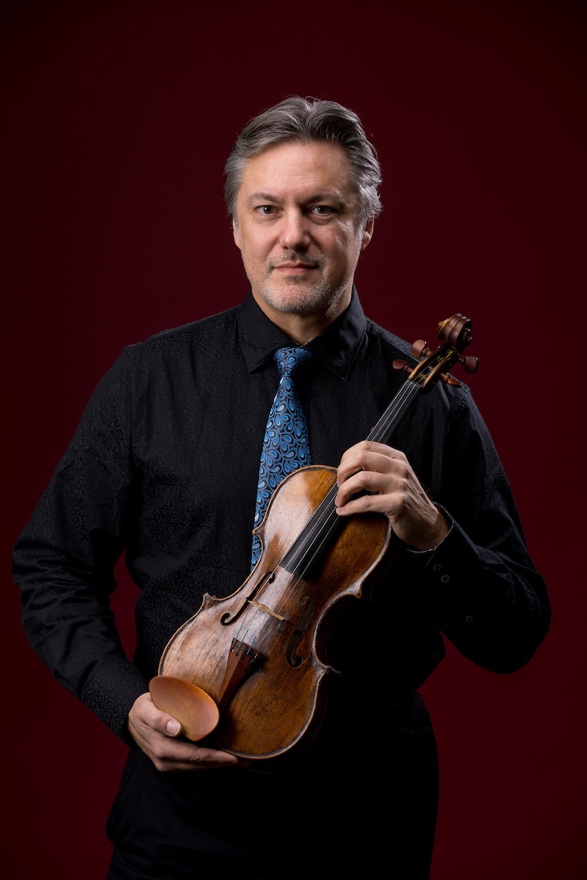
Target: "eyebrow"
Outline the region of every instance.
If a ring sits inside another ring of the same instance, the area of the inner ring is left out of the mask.
[[[339,193],[329,192],[319,192],[303,200],[303,204],[315,204],[325,200],[334,201],[341,205],[344,201],[344,200]],[[249,195],[246,200],[248,204],[256,201],[279,202],[280,198],[277,196],[270,193],[262,192],[256,192]]]
[[[268,193],[260,192],[256,192],[251,194],[247,197],[247,202],[260,201],[277,201],[276,197]]]

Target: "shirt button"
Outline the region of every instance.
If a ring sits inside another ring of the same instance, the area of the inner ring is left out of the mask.
[[[437,563],[432,566],[432,570],[435,572],[439,572],[441,569],[441,565]]]
[[[440,577],[440,581],[443,583],[448,583],[450,580],[450,576],[447,574],[445,574]]]
[[[468,623],[472,623],[473,621],[473,616],[469,615],[466,615],[465,620]]]

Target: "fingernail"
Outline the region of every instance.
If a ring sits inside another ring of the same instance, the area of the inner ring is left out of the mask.
[[[171,736],[175,736],[179,733],[180,729],[180,725],[175,719],[170,719],[166,725],[166,733]]]

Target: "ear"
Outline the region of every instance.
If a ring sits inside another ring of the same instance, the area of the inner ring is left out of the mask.
[[[241,250],[241,245],[240,236],[236,219],[233,216],[232,224],[233,234],[233,238],[236,245]]]
[[[361,250],[364,250],[370,242],[372,238],[374,230],[374,219],[372,216],[366,223],[363,233],[361,245]]]

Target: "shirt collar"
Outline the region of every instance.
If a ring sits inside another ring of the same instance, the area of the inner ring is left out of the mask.
[[[351,301],[347,309],[321,334],[310,341],[305,347],[325,366],[345,381],[347,379],[365,333],[366,319],[354,286]],[[266,362],[278,348],[292,344],[291,339],[264,314],[250,292],[238,308],[238,317],[242,349],[248,369],[252,372]]]

